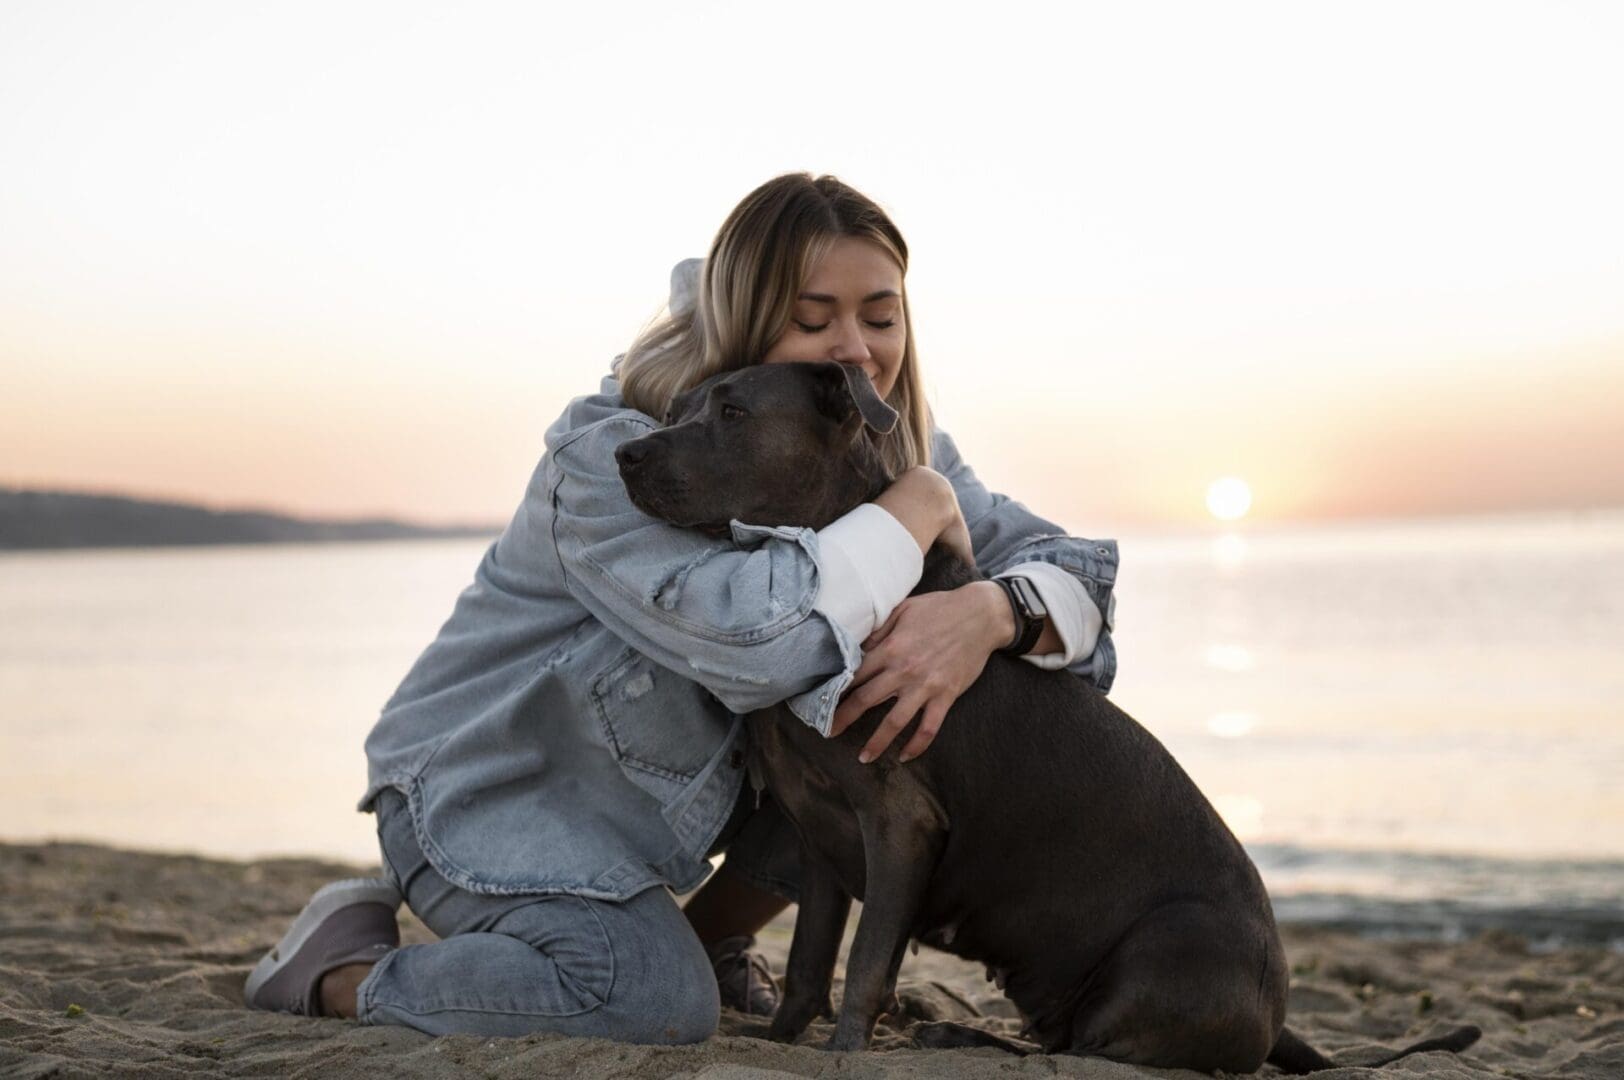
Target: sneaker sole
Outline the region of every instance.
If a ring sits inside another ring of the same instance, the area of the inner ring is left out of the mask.
[[[244,984],[244,1001],[251,1006],[259,990],[294,956],[320,924],[338,910],[358,903],[380,903],[397,910],[402,900],[399,892],[389,882],[375,878],[357,878],[329,883],[317,891],[276,946],[255,965]]]

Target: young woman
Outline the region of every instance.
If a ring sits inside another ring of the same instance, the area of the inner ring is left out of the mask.
[[[918,719],[899,756],[925,753],[951,705],[999,648],[1109,688],[1116,662],[1107,626],[1117,562],[1114,542],[1077,539],[980,483],[926,408],[906,300],[907,245],[879,206],[832,176],[780,175],[747,196],[723,223],[707,256],[674,269],[669,312],[636,339],[595,395],[574,400],[546,433],[546,452],[510,525],[486,553],[450,617],[391,698],[366,743],[370,783],[359,809],[376,812],[385,878],[338,882],[322,888],[248,979],[244,997],[254,1007],[406,1025],[431,1034],[520,1035],[543,1031],[660,1043],[700,1041],[716,1030],[719,1005],[770,1013],[777,994],[752,935],[796,896],[798,846],[786,819],[744,784],[743,713],[781,701],[824,734],[837,734],[871,706],[896,701],[860,756],[872,761]],[[714,373],[752,364],[828,360],[860,366],[903,419],[881,445],[897,479],[882,495],[821,530],[739,521],[724,539],[654,521],[631,506],[615,465],[615,447],[656,427],[674,395]],[[986,575],[1022,579],[1047,613],[1023,608],[994,580],[908,599],[928,547],[939,538],[971,555]],[[400,948],[394,913],[401,899],[442,940]],[[706,882],[710,857],[725,849],[726,863],[682,909],[672,897]]]

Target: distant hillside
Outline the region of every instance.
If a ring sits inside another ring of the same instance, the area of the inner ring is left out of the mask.
[[[336,520],[310,520],[257,511],[217,511],[190,504],[149,501],[123,497],[36,490],[0,489],[0,550],[302,542],[336,542],[393,539],[493,536],[501,529],[493,525],[429,527],[386,519]]]

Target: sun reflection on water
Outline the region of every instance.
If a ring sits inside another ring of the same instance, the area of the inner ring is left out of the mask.
[[[1211,546],[1211,558],[1215,567],[1222,572],[1229,573],[1242,569],[1248,554],[1248,543],[1245,536],[1236,531],[1226,531],[1214,537]]]
[[[1211,714],[1206,721],[1207,729],[1212,735],[1223,738],[1240,738],[1250,734],[1257,727],[1258,718],[1254,713],[1238,710],[1226,710]]]

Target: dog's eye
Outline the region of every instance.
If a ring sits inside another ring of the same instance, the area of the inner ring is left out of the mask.
[[[734,404],[724,403],[721,407],[720,413],[723,418],[731,420],[743,418],[746,414],[743,409]]]

